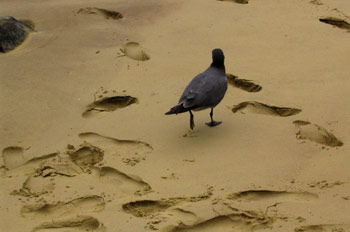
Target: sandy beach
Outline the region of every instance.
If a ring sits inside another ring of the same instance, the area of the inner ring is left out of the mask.
[[[350,67],[350,0],[249,0],[245,5],[237,1],[197,0],[99,0],[48,0],[5,0],[0,3],[0,16],[9,16],[32,23],[35,30],[19,47],[7,53],[0,53],[0,150],[0,231],[62,232],[66,231],[131,232],[149,231],[172,232],[249,232],[253,231],[338,232],[350,231],[350,109],[349,105]],[[212,128],[205,125],[210,119],[209,110],[195,112],[195,127],[192,132],[189,127],[189,114],[163,115],[176,104],[184,89],[194,76],[206,69],[211,64],[211,50],[221,48],[225,54],[225,66],[230,81],[224,100],[215,108],[214,117],[223,124]]]

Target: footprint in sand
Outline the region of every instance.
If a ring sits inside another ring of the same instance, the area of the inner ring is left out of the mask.
[[[63,176],[72,177],[82,173],[86,167],[91,167],[98,163],[102,161],[104,156],[104,152],[97,147],[84,143],[79,149],[75,150],[71,150],[67,151],[68,156],[64,155],[59,155],[59,153],[53,153],[46,155],[35,157],[27,161],[23,159],[22,149],[16,147],[15,149],[12,147],[4,149],[3,154],[5,165],[7,169],[6,174],[8,176],[19,176],[32,175],[36,177],[44,177],[60,175]],[[12,166],[12,169],[7,168]]]
[[[209,187],[206,192],[197,196],[183,197],[174,197],[165,199],[157,200],[141,200],[129,202],[122,205],[123,211],[136,217],[140,217],[152,219],[161,219],[155,221],[153,220],[148,222],[146,226],[148,229],[158,230],[162,223],[166,221],[173,225],[177,225],[181,222],[187,225],[196,223],[199,219],[196,214],[180,207],[181,203],[186,203],[191,204],[197,202],[208,200],[212,195],[213,187]]]
[[[79,166],[74,163],[69,159],[64,157],[60,157],[60,159],[58,159],[46,160],[40,163],[36,168],[34,173],[31,174],[35,176],[36,177],[44,177],[42,178],[49,177],[61,176],[66,177],[74,177],[86,171],[84,170],[85,166]]]
[[[3,148],[2,154],[4,162],[5,168],[8,170],[10,170],[18,167],[23,165],[26,161],[23,155],[23,149],[22,147],[12,146],[4,149]]]
[[[236,193],[231,194],[227,196],[227,199],[233,200],[246,201],[264,201],[285,202],[291,201],[293,202],[308,201],[313,200],[318,198],[318,195],[313,193],[305,192],[294,192],[282,191],[260,190],[247,190],[249,191],[244,191]]]
[[[200,201],[209,199],[212,193],[210,192],[198,196],[192,197],[177,197],[159,200],[142,200],[130,202],[123,204],[123,208],[124,212],[131,214],[137,217],[152,217],[152,218],[162,212],[166,211],[170,208],[175,211],[180,212],[178,211],[183,211],[183,213],[190,213],[186,211],[177,207],[173,208],[173,207],[182,202],[198,202]]]
[[[327,131],[327,130],[320,126],[315,124],[311,124],[310,122],[306,121],[297,120],[293,122],[296,127],[297,127],[299,131],[296,134],[297,139],[304,140],[308,140],[321,144],[332,147],[338,147],[343,145],[343,142],[336,138],[332,133]]]
[[[89,145],[83,145],[82,147],[75,151],[69,151],[67,152],[73,162],[77,165],[81,167],[88,166],[93,166],[103,160],[104,154],[103,150],[102,150],[97,147]]]
[[[162,226],[161,231],[172,231],[171,229],[173,229],[175,225],[179,225],[180,223],[186,225],[192,225],[196,223],[199,220],[197,215],[192,212],[179,208],[173,208],[169,210],[166,213],[159,217],[158,218],[156,214],[151,216],[152,220],[148,222],[147,223],[145,227],[146,228],[152,230],[160,230],[160,226],[161,228]],[[162,223],[167,223],[168,225],[166,226]],[[171,228],[170,230],[169,227]]]
[[[94,177],[96,177],[100,183],[104,183],[109,185],[114,186],[118,189],[118,192],[129,194],[137,194],[141,195],[150,191],[151,187],[139,177],[128,175],[112,167],[96,167],[95,165],[103,160],[105,151],[97,147],[84,143],[79,149],[68,151],[68,158],[61,158],[55,162],[51,160],[41,163],[40,168],[37,168],[34,175],[42,177],[53,176],[59,175],[69,177],[73,177],[83,173],[92,173]],[[139,148],[149,147],[142,142],[127,140],[118,140],[98,135],[94,133],[85,133],[80,136],[90,141],[97,142],[102,138],[102,142],[111,141],[119,145],[125,145],[126,147],[120,146],[125,149],[126,152],[135,149],[139,152]],[[112,147],[114,150],[116,147]]]
[[[94,165],[102,161],[105,153],[110,152],[113,154],[117,151],[118,152],[122,151],[127,153],[136,151],[140,152],[144,149],[148,150],[151,147],[147,144],[139,141],[127,140],[120,140],[104,136],[94,133],[81,133],[79,137],[92,143],[102,145],[106,150],[85,143],[77,150],[68,151],[69,156],[72,162],[73,162],[80,167],[82,172],[91,173],[97,178],[100,183],[104,183],[107,185],[118,187],[118,192],[129,194],[133,194],[142,195],[148,193],[152,188],[138,176],[128,175],[112,167],[102,166],[104,167],[97,167]]]
[[[12,195],[16,195],[28,197],[37,197],[42,195],[51,193],[54,189],[55,187],[55,183],[49,178],[45,178],[29,176],[23,184],[21,189],[17,190],[15,190],[10,194]]]
[[[216,0],[219,1],[224,1],[233,2],[241,4],[248,4],[249,0]]]
[[[191,225],[187,225],[182,223],[168,231],[175,232],[210,232],[214,231],[227,232],[237,231],[248,232],[257,231],[263,229],[271,229],[273,222],[273,220],[269,218],[264,215],[260,215],[250,212],[239,212],[226,215],[222,215],[201,221]]]
[[[175,200],[171,200],[158,200],[157,201],[151,200],[141,200],[124,204],[122,208],[125,212],[131,214],[136,217],[144,217],[148,218],[153,219],[161,218],[161,220],[152,220],[147,223],[146,227],[153,230],[158,230],[161,223],[164,222],[164,218],[168,218],[171,221],[175,221],[175,223],[180,221],[186,224],[192,224],[198,221],[197,215],[192,212],[182,209],[178,207],[174,207],[178,202]]]
[[[345,29],[350,31],[350,24],[347,22],[345,20],[333,17],[326,17],[324,18],[320,18],[319,21],[324,23],[329,24],[333,26],[341,29]]]
[[[97,147],[84,143],[78,150],[71,149],[66,153],[69,155],[62,155],[58,156],[58,153],[55,153],[31,159],[23,165],[11,171],[11,173],[5,173],[16,176],[31,175],[24,183],[21,189],[13,191],[13,195],[34,196],[40,195],[51,192],[54,185],[50,182],[51,178],[45,178],[58,176],[67,177],[74,177],[84,173],[93,175],[100,183],[104,183],[111,186],[115,186],[116,190],[121,193],[142,195],[148,193],[152,188],[140,178],[136,176],[128,175],[112,167],[95,167],[95,165],[102,161],[104,156],[104,151]],[[119,148],[125,149],[125,152],[136,151],[140,151],[145,148],[147,152],[150,146],[143,142],[127,140],[118,140],[97,135],[93,133],[82,134],[82,137],[90,139],[94,141],[102,138],[103,143],[107,141],[111,142]],[[115,149],[115,146],[110,149]]]
[[[243,102],[237,105],[232,108],[232,112],[235,113],[240,112],[244,114],[248,113],[259,114],[277,116],[283,117],[292,116],[297,114],[301,112],[301,110],[296,108],[280,107],[272,106],[265,104],[253,101],[249,101],[247,102]]]
[[[248,92],[258,92],[262,90],[262,88],[261,86],[256,84],[249,80],[243,79],[239,79],[238,76],[237,76],[230,74],[226,74],[226,75],[228,79],[228,83],[237,88],[239,88]]]
[[[295,229],[294,231],[297,232],[342,232],[349,231],[350,229],[350,225],[348,224],[319,224],[317,225],[309,225],[300,227]]]
[[[131,194],[142,195],[146,194],[151,191],[151,186],[142,180],[141,177],[128,175],[115,169],[111,167],[101,167],[97,168],[94,168],[93,171],[94,175],[99,179],[99,182],[103,183],[110,186],[115,186],[118,190],[120,192],[127,194]]]
[[[96,14],[101,14],[107,19],[112,19],[117,20],[123,18],[123,15],[120,13],[112,10],[108,10],[94,7],[87,7],[85,8],[81,8],[76,12],[79,14],[89,14],[87,15]]]
[[[93,163],[85,162],[85,160],[95,160],[90,157],[84,157],[84,162],[80,163],[81,160],[77,161],[77,164],[73,163],[68,156],[68,158],[62,158],[55,160],[50,160],[44,161],[38,165],[31,175],[23,184],[21,189],[13,191],[11,195],[19,195],[28,197],[31,196],[40,196],[40,195],[52,192],[54,185],[53,179],[48,177],[53,177],[58,176],[71,178],[84,173],[91,174],[94,179],[93,181],[98,181],[99,184],[104,184],[110,186],[113,190],[114,193],[129,195],[131,194],[142,195],[146,194],[151,191],[151,187],[138,176],[130,175],[126,174],[111,167],[101,167],[89,166]],[[87,150],[83,154],[93,155],[95,151]],[[79,154],[81,154],[81,150],[79,149]]]
[[[57,156],[58,156],[58,153],[53,153],[36,157],[33,158],[28,160],[23,157],[23,148],[19,147],[9,147],[4,149],[2,153],[6,170],[6,175],[9,176],[17,176],[28,175],[33,174],[43,161],[53,159]]]
[[[153,218],[161,213],[166,212],[166,214],[177,219],[182,221],[193,222],[197,220],[197,216],[193,213],[189,211],[177,207],[173,207],[178,203],[176,201],[168,200],[156,200],[158,201],[150,200],[138,200],[140,201],[130,202],[122,205],[124,212],[131,214],[136,217],[148,217]]]
[[[99,100],[95,101],[87,106],[87,109],[83,112],[82,117],[87,118],[89,118],[95,116],[104,112],[111,112],[121,108],[124,108],[130,105],[138,102],[137,98],[136,98],[129,96],[115,96],[111,97],[105,97]]]
[[[174,203],[172,202],[161,201],[145,200],[141,200],[139,201],[131,202],[127,203],[122,206],[124,212],[131,214],[137,217],[147,217],[151,216],[153,217],[161,212],[163,212],[174,205]]]
[[[150,57],[144,50],[139,43],[135,42],[127,42],[120,51],[124,54],[118,57],[125,56],[126,56],[134,60],[139,61],[146,61],[150,59]]]
[[[44,203],[39,203],[31,205],[26,205],[21,208],[21,215],[26,218],[39,219],[51,218],[56,219],[57,217],[73,215],[78,215],[83,213],[98,212],[104,210],[106,204],[103,198],[99,196],[86,196],[77,198],[68,202],[60,202],[52,204]]]
[[[95,218],[90,216],[77,216],[77,217],[69,219],[61,220],[55,220],[50,222],[46,222],[36,227],[31,231],[34,232],[47,232],[51,231],[60,232],[68,232],[66,231],[72,232],[85,231],[104,232],[107,230],[106,229],[102,223]]]
[[[91,144],[97,145],[99,147],[103,149],[105,153],[115,154],[120,155],[139,155],[149,153],[153,150],[152,146],[148,143],[137,140],[123,140],[101,135],[93,132],[88,132],[84,133],[79,133],[79,138]]]

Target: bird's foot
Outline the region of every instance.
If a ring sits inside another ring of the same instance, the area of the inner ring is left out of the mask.
[[[221,124],[223,122],[219,121],[212,121],[205,124],[209,126],[211,127],[214,127]]]

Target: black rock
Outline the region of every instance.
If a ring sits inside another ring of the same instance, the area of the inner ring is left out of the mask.
[[[29,25],[14,18],[10,16],[5,16],[7,17],[0,17],[0,52],[4,53],[8,52],[12,50],[22,43],[27,37],[29,33],[34,31],[34,29]]]

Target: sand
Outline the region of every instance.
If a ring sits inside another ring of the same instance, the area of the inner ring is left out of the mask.
[[[350,35],[347,29],[320,22],[319,18],[334,17],[350,22],[350,2],[346,0],[292,0],[286,1],[264,0],[250,0],[248,4],[240,4],[233,1],[198,0],[161,1],[91,0],[59,0],[41,1],[9,0],[1,2],[0,15],[30,20],[34,23],[36,32],[14,51],[0,55],[1,96],[0,123],[1,172],[0,185],[0,231],[124,231],[133,232],[157,230],[162,231],[244,231],[338,231],[350,231],[350,150],[349,146],[350,132],[349,82]],[[209,121],[209,110],[195,112],[195,131],[189,131],[189,114],[167,116],[163,115],[177,102],[185,87],[193,77],[207,68],[211,61],[211,49],[223,48],[227,73],[234,75],[224,99],[214,111],[214,119],[224,123],[212,129],[204,124]]]

